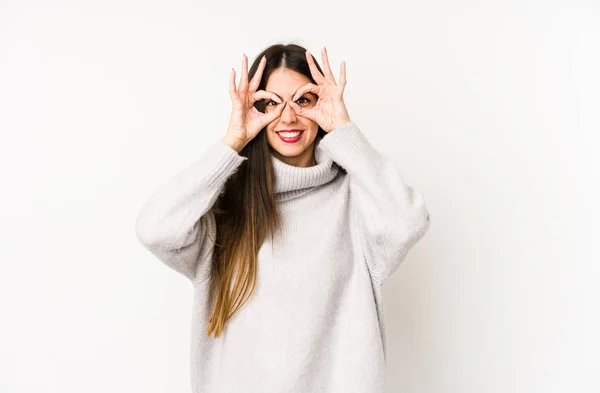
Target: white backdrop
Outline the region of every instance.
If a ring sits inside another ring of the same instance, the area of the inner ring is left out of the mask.
[[[134,224],[143,200],[161,183],[200,155],[208,143],[225,134],[230,112],[228,81],[232,66],[240,73],[242,52],[252,60],[267,44],[292,41],[309,47],[321,64],[320,49],[326,45],[337,76],[341,59],[347,62],[348,83],[345,95],[349,113],[376,147],[396,160],[408,182],[424,194],[431,214],[431,227],[384,289],[389,347],[389,393],[530,393],[599,392],[600,256],[600,135],[600,5],[594,1],[443,1],[397,2],[371,1],[367,4],[287,2],[219,2],[209,5],[199,1],[2,1],[0,10],[0,166],[2,185],[0,209],[0,391],[4,393],[189,392],[189,337],[192,288],[184,277],[162,265],[136,240]]]

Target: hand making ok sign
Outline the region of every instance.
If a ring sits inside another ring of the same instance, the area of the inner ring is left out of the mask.
[[[344,61],[341,62],[339,82],[336,81],[331,71],[325,46],[322,50],[323,66],[325,75],[321,74],[314,61],[312,54],[307,49],[306,54],[307,61],[313,78],[318,84],[309,83],[299,88],[290,103],[297,115],[307,118],[315,122],[325,131],[329,132],[351,121],[346,108],[343,98],[343,94],[346,83],[346,70]],[[309,91],[319,96],[316,105],[310,108],[303,108],[299,105],[295,103],[296,99]]]

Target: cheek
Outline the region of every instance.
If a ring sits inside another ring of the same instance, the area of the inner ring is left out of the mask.
[[[318,132],[318,124],[314,122],[310,121],[309,120],[310,124],[307,128],[311,130],[312,133],[316,135]]]
[[[308,119],[304,118],[300,118],[302,123],[306,129],[311,131],[312,132],[316,132],[318,129],[318,124]]]
[[[274,132],[275,128],[275,122],[272,122],[266,126],[266,131],[268,135],[270,135]]]

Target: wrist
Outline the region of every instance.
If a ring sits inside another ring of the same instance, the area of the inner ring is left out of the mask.
[[[337,120],[333,122],[332,126],[332,130],[339,128],[351,122],[351,120],[348,116],[347,118]]]
[[[229,134],[226,134],[222,139],[223,143],[224,142],[239,153],[240,153],[247,143],[246,143],[238,138]]]

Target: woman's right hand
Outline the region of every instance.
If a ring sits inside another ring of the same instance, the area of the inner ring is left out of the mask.
[[[238,87],[236,89],[235,82],[236,76],[234,68],[231,72],[229,92],[232,102],[232,111],[227,133],[223,139],[227,143],[233,148],[239,152],[248,143],[268,124],[279,117],[287,102],[282,105],[277,105],[276,109],[267,113],[262,113],[254,107],[254,102],[264,99],[270,99],[280,104],[282,103],[278,96],[273,93],[264,90],[256,91],[260,83],[263,71],[266,64],[266,56],[262,57],[257,70],[252,80],[248,84],[248,59],[244,53],[243,58],[241,79]]]

